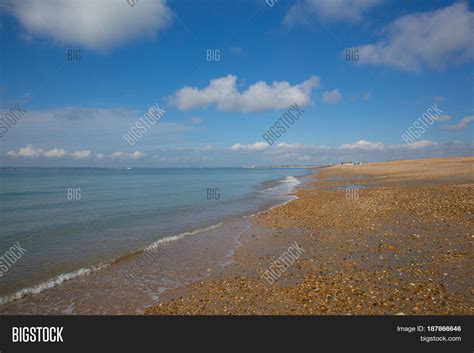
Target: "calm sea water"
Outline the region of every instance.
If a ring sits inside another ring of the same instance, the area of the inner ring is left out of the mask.
[[[299,182],[294,178],[309,173],[308,169],[254,169],[232,168],[200,169],[78,169],[6,168],[0,170],[0,257],[17,242],[27,251],[0,279],[0,303],[10,301],[27,293],[39,292],[42,286],[62,283],[57,279],[67,273],[71,277],[78,275],[86,268],[101,266],[139,250],[156,247],[163,243],[176,240],[194,231],[212,226],[232,217],[248,214],[277,203]]]

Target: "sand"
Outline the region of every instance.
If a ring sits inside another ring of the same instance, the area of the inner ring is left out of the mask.
[[[474,157],[457,157],[330,167],[317,169],[312,181],[306,184],[296,192],[298,199],[255,216],[250,234],[241,240],[242,245],[235,254],[235,262],[224,271],[185,288],[169,291],[159,304],[146,310],[145,314],[278,314],[291,315],[352,314],[441,314],[474,314],[473,252],[474,234]],[[280,269],[281,274],[268,281],[268,269],[295,241],[302,250],[301,256],[292,258]],[[357,191],[347,191],[347,185],[357,185]]]

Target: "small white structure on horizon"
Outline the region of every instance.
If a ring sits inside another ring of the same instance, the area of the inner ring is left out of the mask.
[[[342,167],[343,166],[354,165],[360,165],[363,163],[359,162],[355,162],[349,161],[351,162],[341,162]]]

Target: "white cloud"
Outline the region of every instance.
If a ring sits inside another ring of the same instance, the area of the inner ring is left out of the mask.
[[[8,156],[15,158],[21,157],[32,158],[37,158],[41,157],[50,158],[66,158],[68,157],[76,159],[86,159],[94,157],[98,160],[102,160],[108,158],[112,159],[119,158],[123,158],[136,160],[146,158],[146,154],[140,151],[136,151],[128,153],[124,152],[114,152],[108,156],[104,154],[100,153],[96,154],[89,150],[84,150],[72,152],[68,152],[67,150],[55,148],[50,150],[45,151],[42,149],[36,148],[33,144],[29,144],[25,147],[21,148],[17,151],[12,150],[7,153]]]
[[[62,158],[68,155],[68,153],[67,151],[63,149],[58,149],[57,148],[47,151],[44,152],[44,156],[48,157],[49,158]]]
[[[364,14],[374,7],[383,3],[386,0],[303,0],[292,6],[285,16],[284,21],[285,24],[290,25],[306,20],[312,15],[319,19],[330,21],[339,21],[343,20],[354,21],[358,21],[362,19]]]
[[[18,152],[14,151],[10,151],[9,150],[8,155],[14,157],[19,157],[36,158],[40,156],[44,152],[40,149],[37,149],[37,148],[30,144],[29,144],[25,147],[20,149]]]
[[[419,140],[421,141],[417,141],[410,144],[399,145],[398,147],[404,149],[425,149],[431,147],[435,147],[439,145],[438,143],[427,140]]]
[[[324,149],[324,147],[314,145],[299,143],[280,143],[268,150],[268,153],[271,154],[284,155],[296,157],[303,153],[307,154],[312,153],[316,153],[322,149]]]
[[[171,22],[173,15],[165,0],[140,0],[132,7],[124,0],[117,1],[105,0],[98,1],[94,0],[24,0],[13,2],[9,10],[18,20],[28,36],[46,38],[62,44],[70,44],[97,50],[106,50],[117,46],[121,43],[147,36],[152,36],[164,28]]]
[[[205,107],[214,104],[218,110],[225,111],[236,111],[245,113],[287,108],[296,103],[301,106],[308,105],[311,101],[311,92],[313,88],[319,87],[320,81],[318,77],[313,76],[300,84],[292,86],[286,81],[274,82],[270,85],[263,81],[260,81],[250,86],[244,92],[239,92],[237,88],[237,77],[229,74],[227,76],[211,80],[208,86],[202,89],[187,86],[177,91],[171,100],[180,110],[187,110],[200,107]]]
[[[474,122],[474,115],[472,115],[470,116],[464,117],[464,118],[460,120],[457,124],[444,126],[441,128],[444,130],[459,131],[468,128],[471,123]]]
[[[249,144],[242,144],[238,143],[233,145],[229,148],[232,151],[244,151],[249,152],[262,151],[266,150],[266,149],[271,146],[267,143],[265,142],[255,142],[257,143]]]
[[[354,149],[361,150],[367,150],[365,151],[373,150],[383,150],[385,147],[383,143],[366,141],[364,140],[359,140],[358,142],[351,144],[344,144],[340,146],[341,149],[345,149],[354,150]]]
[[[284,148],[289,149],[296,148],[296,149],[300,148],[304,146],[304,144],[298,143],[291,144],[287,143],[279,143],[275,146],[278,148]]]
[[[341,101],[342,97],[342,95],[339,89],[335,89],[331,91],[325,91],[323,94],[323,101],[330,104],[335,104]]]
[[[140,151],[136,151],[132,153],[131,156],[132,159],[136,160],[144,158],[146,155],[146,154]]]
[[[71,153],[71,156],[77,159],[84,159],[92,157],[93,154],[92,151],[88,150],[84,150],[82,151],[78,151]]]
[[[144,158],[146,155],[146,154],[140,151],[136,151],[132,153],[120,152],[116,152],[112,153],[109,157],[112,159],[131,159],[136,160]]]
[[[440,146],[438,143],[427,140],[423,140],[417,141],[411,144],[401,144],[387,145],[383,143],[364,140],[360,140],[351,144],[343,144],[335,147],[321,146],[299,143],[280,143],[274,146],[271,146],[265,142],[258,142],[251,144],[242,144],[238,143],[219,151],[235,151],[258,152],[265,151],[265,153],[285,155],[293,157],[301,156],[297,153],[305,153],[305,155],[309,155],[309,153],[319,153],[324,152],[333,153],[345,151],[351,151],[374,152],[410,150],[418,150],[432,148]],[[212,146],[206,146],[202,151],[220,150]]]
[[[459,2],[438,10],[422,13],[409,14],[399,18],[382,30],[386,37],[378,42],[357,47],[359,51],[359,59],[358,64],[366,64],[385,65],[406,71],[420,71],[422,66],[426,64],[432,68],[441,69],[451,63],[463,63],[474,59],[474,47],[473,43],[474,31],[474,14],[470,11],[467,2]]]
[[[110,155],[110,158],[114,159],[115,158],[126,158],[128,154],[124,152],[115,152]]]

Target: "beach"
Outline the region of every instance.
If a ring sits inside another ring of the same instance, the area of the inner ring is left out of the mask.
[[[235,252],[233,263],[201,280],[183,287],[168,290],[160,298],[160,303],[145,310],[145,314],[172,315],[202,314],[315,315],[450,315],[459,314],[472,315],[474,311],[473,255],[474,193],[474,157],[455,157],[326,167],[316,169],[311,181],[302,185],[295,194],[298,198],[286,204],[254,215],[250,230],[240,239],[241,245]],[[289,249],[300,249],[296,254]]]

